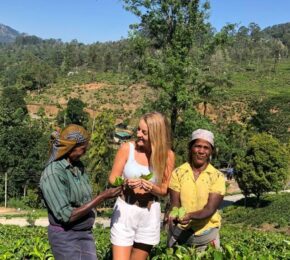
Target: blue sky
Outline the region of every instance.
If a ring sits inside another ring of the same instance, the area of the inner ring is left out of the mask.
[[[60,39],[64,41],[70,41],[74,39],[87,44],[89,43],[119,40],[128,36],[129,25],[138,21],[137,18],[123,9],[121,0],[0,0],[0,23],[7,25],[18,31],[38,36],[45,39],[51,38]],[[210,21],[214,27],[218,30],[227,23],[236,23],[247,26],[251,22],[255,22],[262,28],[272,25],[281,23],[290,22],[290,0],[211,0]]]

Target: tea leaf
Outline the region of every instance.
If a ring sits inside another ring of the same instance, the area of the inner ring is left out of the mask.
[[[124,178],[120,176],[118,176],[117,178],[116,176],[115,182],[114,180],[113,186],[117,186],[115,187],[120,186],[124,184]]]
[[[149,174],[145,175],[142,174],[140,177],[145,180],[149,180],[153,177],[153,173],[151,171]]]

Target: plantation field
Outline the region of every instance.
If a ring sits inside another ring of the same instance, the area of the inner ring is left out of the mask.
[[[277,64],[277,67],[275,71],[268,69],[264,69],[271,66],[266,63],[262,66],[265,68],[256,68],[253,70],[245,70],[233,72],[232,77],[233,87],[227,91],[227,96],[232,98],[241,100],[244,99],[255,100],[256,98],[267,97],[271,97],[281,95],[290,95],[290,59],[286,59]]]
[[[152,252],[150,258],[153,259],[239,259],[289,259],[290,255],[290,236],[272,232],[266,232],[250,230],[244,227],[238,227],[234,225],[224,225],[221,231],[221,241],[223,252],[216,251],[210,248],[207,252],[197,256],[193,248],[178,247],[175,252],[171,249],[166,249],[166,236],[164,231],[162,231],[161,242]],[[53,259],[48,242],[46,228],[38,227],[28,227],[6,226],[0,225],[0,259]],[[103,228],[99,226],[94,229],[94,235],[96,239],[97,252],[99,259],[111,259],[109,235],[109,228]]]
[[[223,218],[224,222],[234,224],[241,224],[249,226],[271,230],[278,230],[287,234],[290,235],[290,218],[289,211],[290,197],[290,193],[283,193],[279,194],[269,194],[263,197],[260,204],[259,208],[254,207],[256,202],[254,197],[248,198],[247,201],[247,207],[244,207],[244,198],[231,206],[224,208],[223,213]]]
[[[64,79],[60,79],[49,88],[45,89],[40,92],[36,91],[29,92],[26,98],[27,105],[29,112],[32,117],[38,117],[38,110],[43,109],[47,118],[54,118],[60,110],[64,108],[70,98],[78,98],[82,100],[86,106],[85,110],[92,118],[98,113],[105,110],[113,110],[119,120],[123,120],[127,118],[131,118],[136,110],[147,100],[156,100],[158,93],[156,89],[149,87],[146,83],[142,82],[135,84],[129,80],[129,76],[120,75],[116,73],[95,73],[81,72],[83,73],[73,75]],[[290,96],[290,59],[285,59],[278,63],[275,71],[272,70],[272,64],[265,65],[265,68],[242,69],[233,71],[231,77],[232,87],[227,88],[222,91],[217,89],[208,105],[208,117],[217,122],[222,117],[228,118],[232,121],[241,121],[242,117],[249,116],[250,112],[248,106],[250,102],[256,101],[262,98],[269,98],[277,96]],[[201,112],[203,111],[202,102],[196,108]]]
[[[166,246],[166,231],[162,230],[160,244],[154,248],[149,259],[161,260],[172,259],[230,259],[234,260],[239,259],[247,260],[262,259],[290,259],[290,228],[289,210],[287,206],[290,202],[290,193],[283,193],[279,194],[269,194],[263,197],[261,203],[260,208],[255,208],[255,198],[248,198],[247,203],[247,207],[244,207],[244,199],[240,200],[232,205],[222,209],[223,224],[221,230],[221,241],[222,251],[217,251],[210,247],[206,252],[197,254],[193,248],[178,246],[174,249],[168,249]],[[0,225],[0,260],[9,259],[53,259],[47,237],[47,229],[44,227],[20,227],[12,225]],[[106,260],[111,259],[111,254],[109,236],[110,228],[104,228],[101,224],[96,224],[93,231],[96,242],[98,258]]]
[[[114,111],[118,118],[121,119],[130,118],[135,111],[144,103],[146,99],[155,100],[157,95],[157,92],[145,84],[134,84],[119,77],[118,74],[114,75],[109,73],[102,75],[93,74],[86,80],[86,74],[72,76],[67,78],[67,80],[61,80],[56,83],[50,88],[46,89],[39,93],[35,91],[28,93],[26,100],[29,113],[32,117],[37,117],[39,109],[43,109],[47,117],[54,118],[60,110],[67,106],[68,99],[75,98],[81,99],[85,103],[86,107],[85,111],[93,118],[98,113],[102,111],[109,110]]]

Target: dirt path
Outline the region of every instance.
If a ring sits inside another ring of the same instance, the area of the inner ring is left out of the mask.
[[[9,225],[28,226],[27,218],[21,217],[10,218],[6,219],[4,214],[8,215],[15,214],[22,214],[25,212],[21,211],[16,210],[18,209],[5,208],[1,208],[0,206],[0,215],[3,217],[0,217],[0,224]],[[232,204],[237,201],[245,197],[241,194],[235,194],[237,195],[233,195],[225,196],[222,204],[220,208],[221,209]],[[105,227],[109,227],[110,225],[110,218],[96,217],[95,223],[103,225]],[[47,217],[41,217],[43,218],[38,218],[35,222],[36,227],[37,226],[41,226],[45,227],[48,226],[48,221]],[[282,192],[289,192],[290,194],[290,190],[286,190]],[[163,219],[163,216],[161,216],[161,219]]]
[[[22,227],[30,225],[29,224],[27,221],[27,218],[21,217],[17,218],[11,218],[7,219],[4,217],[0,217],[0,224],[7,225],[17,225]],[[95,223],[103,225],[105,227],[109,227],[110,225],[110,220],[111,219],[107,218],[96,217]],[[36,220],[35,223],[36,226],[40,226],[44,227],[48,226],[48,221],[47,217],[41,217]]]

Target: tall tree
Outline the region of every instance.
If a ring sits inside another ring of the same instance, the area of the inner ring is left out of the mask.
[[[35,122],[34,124],[30,121],[26,107],[23,92],[14,87],[8,87],[3,89],[2,95],[0,97],[0,105],[2,109],[0,111],[0,180],[1,191],[5,191],[2,188],[4,184],[4,175],[8,175],[9,196],[22,196],[26,191],[28,187],[37,187],[37,183],[39,179],[40,173],[45,157],[45,153],[43,143],[43,130]]]
[[[115,119],[112,113],[107,112],[103,112],[96,116],[94,123],[94,130],[93,128],[90,144],[90,148],[88,152],[89,160],[88,170],[92,172],[91,177],[93,184],[94,189],[97,193],[106,186],[107,181],[108,177],[108,173],[112,164],[114,150],[110,142],[112,139],[115,127],[114,126]]]
[[[220,68],[218,72],[213,67],[211,58],[217,51],[220,45],[220,54],[225,55],[224,47],[230,39],[234,29],[234,25],[228,25],[221,32],[214,35],[211,27],[207,20],[207,12],[209,8],[209,1],[204,1],[202,5],[200,0],[176,1],[170,0],[156,1],[124,0],[126,9],[130,11],[139,17],[141,21],[139,24],[132,26],[133,30],[131,37],[131,41],[134,47],[135,57],[131,62],[132,66],[146,75],[146,80],[154,87],[158,88],[160,93],[157,110],[167,114],[170,118],[173,136],[176,136],[177,129],[179,123],[185,120],[185,111],[192,110],[198,102],[204,102],[204,114],[206,114],[207,103],[213,101],[212,97],[216,91],[231,85],[228,75],[226,70]],[[180,138],[185,138],[185,136],[177,136]]]
[[[85,105],[85,103],[81,100],[77,98],[73,98],[68,100],[67,108],[59,112],[57,116],[57,121],[59,125],[63,125],[64,126],[70,124],[76,124],[81,125],[85,127],[87,127],[87,126],[89,119],[88,113],[84,111]]]
[[[147,74],[151,84],[161,89],[162,93],[162,97],[169,100],[169,105],[166,109],[170,115],[172,131],[174,133],[176,128],[177,120],[181,111],[191,104],[193,86],[196,80],[197,70],[195,66],[195,62],[192,57],[193,46],[199,42],[208,29],[208,27],[205,23],[206,10],[209,8],[208,1],[202,7],[199,0],[178,1],[176,0],[169,1],[143,0],[124,0],[125,8],[139,17],[141,21],[135,28],[132,38],[136,43],[140,53],[144,58],[137,61],[139,65]],[[140,62],[145,63],[145,67],[140,66]]]
[[[289,110],[290,106],[290,97],[286,95],[278,96],[264,100],[260,101],[259,103],[255,102],[252,105],[256,112],[256,113],[253,117],[251,122],[254,126],[259,132],[266,132],[272,135],[280,140],[284,142],[290,142],[290,114]]]
[[[256,134],[251,137],[247,145],[247,149],[243,155],[238,155],[235,159],[235,166],[236,172],[235,177],[242,191],[246,197],[252,193],[256,195],[257,199],[257,205],[259,204],[259,200],[262,194],[266,192],[280,190],[284,185],[286,180],[289,175],[289,152],[286,147],[286,146],[270,135],[265,133]]]

